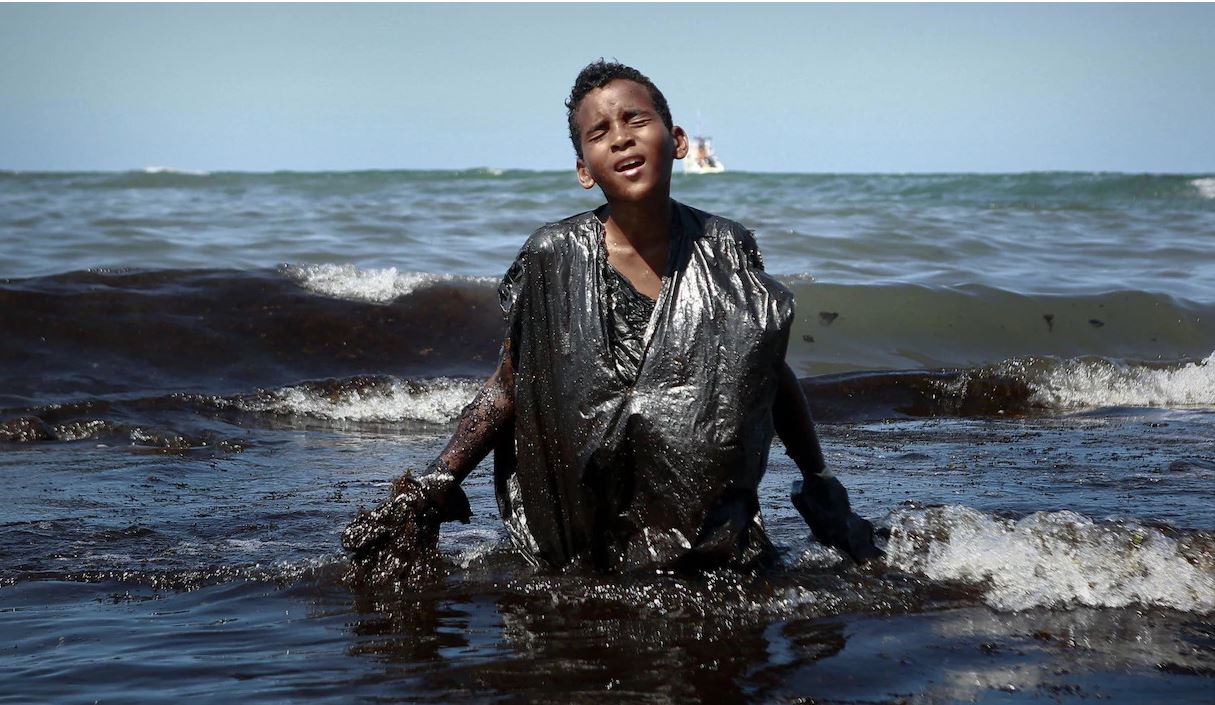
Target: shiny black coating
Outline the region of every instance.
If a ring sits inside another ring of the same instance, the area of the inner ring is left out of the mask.
[[[451,475],[432,465],[430,474],[418,479],[408,472],[394,481],[391,496],[370,510],[361,510],[342,533],[342,545],[349,555],[351,570],[347,577],[357,583],[390,587],[413,584],[432,576],[438,564],[438,539],[440,524],[452,521],[469,522],[471,512],[467,497]]]
[[[791,490],[791,500],[819,542],[844,552],[858,564],[881,559],[886,554],[874,544],[874,528],[872,523],[852,511],[846,489],[836,477],[822,475],[806,475],[804,479],[793,483]]]
[[[502,515],[516,544],[538,564],[559,567],[580,560],[604,570],[642,570],[720,565],[750,565],[772,555],[760,518],[756,490],[764,473],[774,432],[772,408],[777,391],[777,365],[783,365],[794,305],[792,293],[765,272],[752,234],[737,223],[673,202],[668,270],[645,335],[645,347],[635,381],[619,376],[610,346],[605,283],[601,267],[602,223],[593,211],[538,229],[526,242],[499,289],[508,322],[507,344],[515,372],[514,439],[504,438],[495,455],[496,490]]]

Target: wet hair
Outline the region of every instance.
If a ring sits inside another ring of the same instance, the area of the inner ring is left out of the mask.
[[[566,102],[569,131],[571,140],[578,158],[583,157],[580,139],[580,132],[576,119],[577,110],[585,96],[592,91],[603,87],[613,80],[629,80],[644,86],[649,93],[653,106],[669,131],[673,129],[673,122],[668,104],[663,94],[651,80],[634,68],[615,62],[609,62],[601,58],[583,68],[577,77]]]

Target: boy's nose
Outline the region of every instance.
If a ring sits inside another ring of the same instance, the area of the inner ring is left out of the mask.
[[[633,140],[631,135],[626,129],[617,129],[613,131],[611,144],[614,151],[619,151],[633,145]]]

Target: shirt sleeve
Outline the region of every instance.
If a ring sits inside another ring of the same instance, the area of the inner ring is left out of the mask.
[[[763,257],[759,250],[756,240],[752,231],[747,230],[741,239],[741,244],[748,266],[754,270],[764,271]]]
[[[503,343],[504,351],[509,351],[512,363],[517,367],[522,315],[522,295],[526,285],[526,268],[524,258],[524,252],[520,252],[505,274],[498,288],[499,303],[505,318],[505,329]]]

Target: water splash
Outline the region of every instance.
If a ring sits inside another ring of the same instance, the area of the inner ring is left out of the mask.
[[[453,276],[398,271],[396,267],[361,269],[349,264],[317,264],[313,265],[283,265],[279,271],[309,291],[339,299],[377,303],[388,303],[420,288],[437,282],[453,280]]]
[[[1120,522],[1097,522],[1071,511],[1037,512],[1019,520],[998,518],[961,505],[922,509],[909,507],[897,510],[890,516],[891,534],[887,549],[890,566],[936,579],[983,585],[985,602],[996,609],[1013,611],[1041,607],[1123,607],[1136,604],[1203,613],[1215,612],[1215,557],[1209,537],[1188,541],[1176,539],[1157,529]]]
[[[1190,183],[1198,192],[1202,198],[1211,199],[1215,199],[1215,177],[1207,177],[1192,180]]]
[[[1049,407],[1066,409],[1114,407],[1174,407],[1215,406],[1215,352],[1204,359],[1170,368],[1149,367],[1108,360],[1068,360],[1053,366],[1040,375],[1029,375],[1028,380],[1034,390],[1034,400]]]
[[[479,380],[440,378],[418,381],[389,378],[354,378],[347,380],[333,380],[289,386],[226,402],[244,411],[313,417],[331,420],[369,422],[416,421],[439,424],[453,420],[475,395],[481,384]]]

